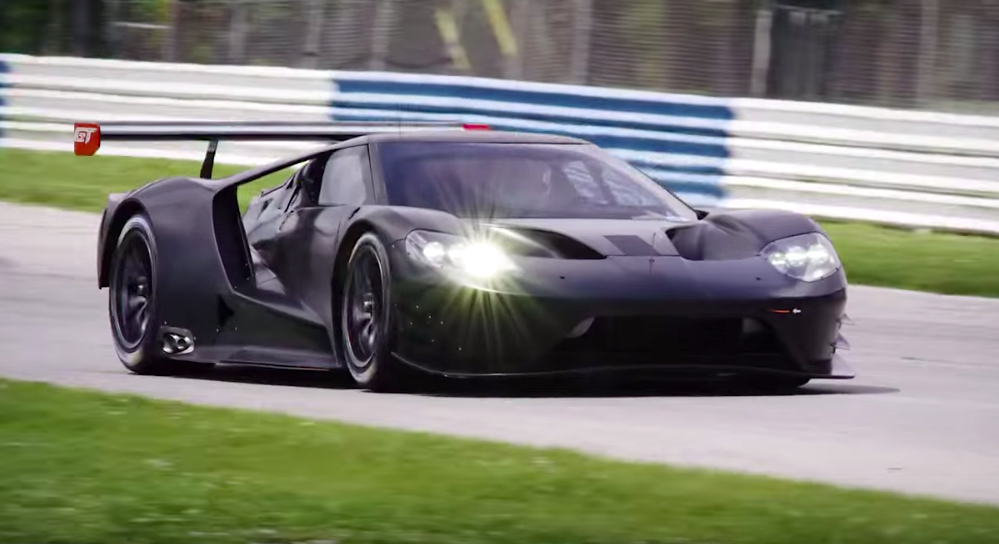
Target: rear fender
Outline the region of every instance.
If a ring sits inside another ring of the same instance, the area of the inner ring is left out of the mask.
[[[232,221],[238,221],[238,208],[234,219],[230,211],[236,206],[233,193],[206,186],[195,179],[169,178],[148,185],[123,197],[112,195],[106,208],[99,239],[99,285],[108,287],[110,261],[123,225],[134,214],[143,213],[147,216],[160,256],[157,265],[157,296],[161,302],[159,306],[160,325],[181,326],[191,331],[201,344],[214,339],[217,334],[218,312],[206,310],[218,307],[219,295],[230,293],[232,289],[225,263],[227,259],[219,248],[219,232],[228,242],[235,231],[237,240],[242,240],[241,225]],[[216,229],[216,223],[222,223],[223,228]]]
[[[108,196],[108,201],[102,216],[98,239],[97,254],[97,268],[98,288],[109,287],[108,269],[110,268],[111,258],[122,228],[127,220],[136,214],[145,212],[145,209],[137,199],[129,197],[130,193],[113,193]]]

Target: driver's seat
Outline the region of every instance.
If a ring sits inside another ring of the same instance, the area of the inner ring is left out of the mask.
[[[305,198],[308,204],[314,204],[318,202],[324,172],[329,156],[325,155],[313,159],[303,166],[298,175],[298,182],[304,193]]]

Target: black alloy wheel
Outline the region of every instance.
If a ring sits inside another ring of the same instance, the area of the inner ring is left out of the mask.
[[[127,350],[133,350],[141,344],[148,330],[153,292],[152,287],[152,262],[149,250],[141,233],[137,230],[132,230],[126,234],[117,250],[120,254],[113,272],[114,282],[112,293],[114,308],[113,317],[117,334],[122,347]]]
[[[362,369],[370,365],[374,357],[382,327],[381,310],[383,305],[381,269],[375,253],[369,248],[364,248],[356,255],[356,259],[351,268],[347,287],[346,340],[356,367]]]
[[[378,391],[393,391],[402,389],[404,385],[402,380],[404,368],[392,355],[393,339],[389,261],[384,246],[374,233],[366,233],[359,238],[353,247],[345,269],[339,304],[340,313],[339,328],[340,344],[346,365],[355,383],[360,387]]]
[[[158,257],[156,241],[148,219],[142,214],[136,214],[129,218],[122,227],[110,264],[109,293],[109,315],[116,354],[123,365],[129,370],[138,374],[165,375],[199,371],[212,367],[208,364],[171,360],[164,354],[159,336],[159,321],[156,278]]]

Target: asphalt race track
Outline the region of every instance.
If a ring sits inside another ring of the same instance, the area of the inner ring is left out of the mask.
[[[139,377],[126,372],[113,356],[106,314],[106,292],[96,290],[94,249],[98,218],[93,215],[0,204],[0,376],[132,393],[198,403],[277,411],[299,415],[548,446],[563,446],[620,458],[706,466],[999,504],[999,301],[853,287],[848,311],[855,323],[845,331],[854,349],[846,354],[860,376],[849,382],[814,382],[797,394],[768,396],[737,395],[693,386],[582,388],[568,385],[553,390],[528,387],[471,388],[417,395],[380,395],[353,389],[326,373],[224,368],[202,378]]]

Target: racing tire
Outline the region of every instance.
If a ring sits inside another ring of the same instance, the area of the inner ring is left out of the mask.
[[[116,353],[121,363],[131,372],[142,375],[171,375],[191,372],[202,369],[202,364],[168,360],[160,351],[157,281],[158,254],[154,234],[145,214],[137,214],[130,217],[123,226],[111,257],[108,300],[110,324]]]
[[[397,392],[406,389],[409,384],[409,372],[392,354],[394,335],[390,265],[386,249],[376,234],[369,232],[359,236],[352,249],[345,268],[339,304],[339,337],[345,364],[353,380],[358,387],[381,392]]]

